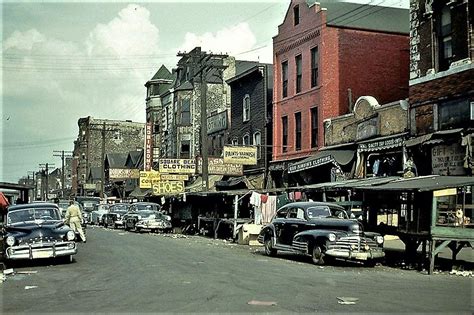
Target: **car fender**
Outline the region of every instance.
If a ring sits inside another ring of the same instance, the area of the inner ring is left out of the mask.
[[[260,232],[260,234],[264,239],[267,236],[274,237],[276,236],[275,232],[275,228],[273,224],[269,224],[265,226],[264,226]]]
[[[338,238],[347,235],[347,233],[341,231],[335,230],[317,229],[313,229],[311,230],[307,230],[299,233],[294,236],[293,240],[297,242],[307,242],[311,243],[316,241],[317,242],[324,242],[328,239],[330,234],[335,234]]]

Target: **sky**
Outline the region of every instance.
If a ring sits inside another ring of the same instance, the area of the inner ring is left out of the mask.
[[[130,120],[145,123],[145,84],[163,64],[170,70],[175,67],[178,60],[177,53],[191,50],[198,45],[208,52],[229,54],[240,60],[252,60],[272,64],[272,37],[277,34],[278,25],[282,23],[290,0],[231,1],[217,0],[199,1],[95,2],[69,2],[13,1],[3,0],[1,7],[2,54],[0,128],[0,182],[16,182],[20,178],[40,169],[39,165],[49,163],[61,167],[61,160],[53,155],[53,151],[72,151],[78,132],[78,118],[90,116],[102,119]],[[407,8],[409,0],[357,0],[357,2]]]

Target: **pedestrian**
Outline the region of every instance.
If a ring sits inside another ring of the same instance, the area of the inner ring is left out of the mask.
[[[69,207],[67,209],[65,217],[65,223],[69,225],[74,232],[79,234],[83,242],[86,243],[86,237],[82,228],[81,223],[83,219],[82,214],[79,208],[75,203],[74,205],[74,201],[70,201],[69,203]]]

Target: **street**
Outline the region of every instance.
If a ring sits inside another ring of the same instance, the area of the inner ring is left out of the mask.
[[[57,263],[50,261],[22,263],[13,267],[16,272],[37,271],[36,273],[10,275],[2,284],[2,313],[104,312],[108,313],[129,312],[200,312],[204,313],[243,312],[303,312],[308,313],[325,312],[432,313],[437,312],[470,313],[474,310],[473,305],[472,278],[441,274],[429,276],[415,271],[398,269],[379,265],[374,268],[368,268],[352,264],[319,267],[312,264],[304,257],[289,255],[280,255],[276,258],[264,256],[262,249],[196,236],[183,237],[179,235],[139,234],[96,227],[87,227],[88,240],[86,244],[78,244],[79,250],[72,263]],[[339,304],[337,297],[352,297],[357,299],[354,304]]]

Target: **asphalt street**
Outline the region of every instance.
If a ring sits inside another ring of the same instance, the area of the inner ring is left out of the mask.
[[[79,245],[79,251],[72,263],[56,262],[51,260],[13,265],[16,274],[7,276],[6,281],[0,284],[2,290],[1,313],[49,313],[56,312],[79,313],[103,312],[108,313],[162,313],[222,313],[226,312],[251,313],[257,312],[340,313],[354,312],[401,313],[462,313],[471,314],[473,310],[473,278],[450,275],[446,273],[429,276],[413,270],[405,270],[378,265],[372,268],[351,264],[340,263],[335,266],[318,267],[302,256],[284,255],[274,258],[265,256],[262,249],[197,236],[181,237],[145,233],[141,234],[93,227],[88,227],[88,243]],[[338,298],[353,298],[354,304],[340,304]],[[36,272],[30,274],[18,272]]]

